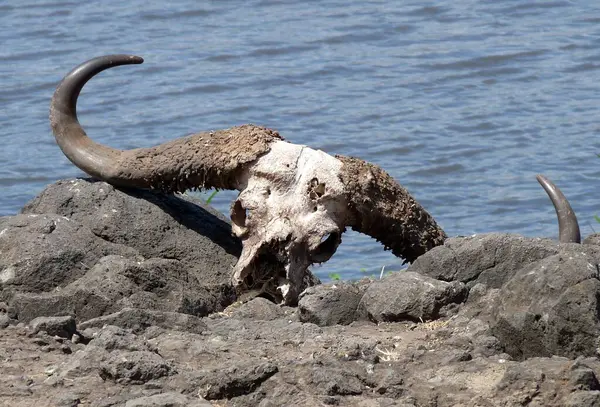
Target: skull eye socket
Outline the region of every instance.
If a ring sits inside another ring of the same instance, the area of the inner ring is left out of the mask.
[[[341,240],[339,232],[332,232],[328,234],[323,236],[319,245],[312,251],[311,255],[311,259],[315,262],[324,262],[328,260],[335,252]]]
[[[317,178],[313,178],[309,183],[308,188],[308,193],[311,200],[316,201],[324,195],[326,190],[326,186],[325,183],[320,183],[320,182]]]
[[[241,202],[238,200],[236,200],[233,206],[230,214],[232,222],[238,226],[245,227],[247,215],[247,209],[243,207]]]

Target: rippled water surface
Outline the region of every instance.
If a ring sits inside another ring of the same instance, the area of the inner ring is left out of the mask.
[[[48,105],[54,88],[63,75],[80,62],[105,53],[133,53],[145,57],[145,64],[106,71],[87,85],[79,101],[79,118],[92,138],[118,148],[149,146],[194,132],[228,127],[249,122],[275,128],[289,141],[340,154],[357,156],[382,166],[398,180],[426,207],[450,235],[465,235],[490,231],[506,231],[532,236],[557,236],[556,221],[552,206],[535,179],[535,173],[544,173],[566,192],[579,218],[584,235],[600,228],[592,217],[599,213],[600,147],[597,137],[600,126],[600,3],[596,1],[456,0],[451,2],[397,1],[174,1],[108,0],[103,2],[7,0],[0,3],[0,215],[11,215],[49,183],[59,179],[81,175],[56,146],[48,125]],[[385,252],[373,239],[348,232],[336,256],[315,271],[322,277],[338,272],[344,277],[359,277],[363,268],[369,274],[378,274],[382,266],[396,270],[402,261]],[[212,203],[227,214],[232,192],[220,192]]]

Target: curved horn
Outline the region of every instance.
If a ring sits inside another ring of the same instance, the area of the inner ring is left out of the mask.
[[[52,129],[58,144],[66,156],[77,166],[91,176],[119,186],[150,188],[157,189],[167,192],[184,191],[191,188],[239,189],[239,175],[246,165],[268,150],[271,142],[282,139],[276,131],[257,126],[246,125],[220,131],[201,133],[171,141],[155,147],[122,151],[96,143],[89,138],[78,121],[76,110],[77,99],[82,88],[92,77],[106,69],[120,65],[139,64],[144,60],[140,57],[129,55],[109,55],[92,59],[78,66],[65,76],[54,93],[50,107],[50,120]]]
[[[408,262],[412,262],[422,254],[436,246],[443,244],[446,234],[437,224],[433,218],[402,186],[383,170],[377,166],[353,157],[336,156],[343,164],[341,177],[349,192],[347,198],[351,213],[349,225],[355,230],[368,235],[380,241],[386,249],[391,250],[394,255],[404,258]]]
[[[543,175],[539,174],[536,178],[548,195],[555,208],[558,219],[559,227],[559,241],[563,243],[581,243],[580,230],[576,216],[570,204],[564,195],[558,187]]]

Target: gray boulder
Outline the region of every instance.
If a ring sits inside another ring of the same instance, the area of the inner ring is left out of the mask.
[[[494,400],[504,398],[504,405],[575,406],[598,406],[594,402],[598,400],[599,388],[596,372],[598,372],[598,359],[586,359],[580,358],[575,361],[559,357],[550,358],[532,358],[517,364],[511,364],[505,371],[501,379],[496,385]]]
[[[31,321],[29,325],[34,333],[45,331],[48,335],[57,336],[70,339],[77,331],[75,320],[72,316],[64,316],[62,317],[38,317]]]
[[[460,303],[466,300],[468,290],[462,282],[444,282],[413,272],[398,272],[372,283],[366,290],[360,302],[357,315],[375,322],[420,321],[432,320],[452,314]]]
[[[337,324],[346,325],[354,322],[357,318],[357,309],[362,297],[369,285],[365,282],[352,283],[348,282],[337,282],[307,288],[301,295],[298,305],[298,313],[300,321],[305,322],[310,322],[320,326],[336,325]]]
[[[533,263],[516,271],[515,276],[502,287],[498,293],[492,328],[493,333],[500,341],[508,353],[518,360],[536,356],[545,356],[558,355],[572,357],[583,355],[597,355],[598,343],[597,339],[600,335],[600,279],[597,257],[585,253],[583,244],[578,253],[568,250]]]
[[[146,396],[127,401],[124,407],[210,407],[213,405],[206,401],[194,398],[175,392],[167,392],[150,396]]]
[[[490,288],[499,288],[514,275],[517,270],[526,265],[559,252],[561,246],[567,246],[552,240],[537,238],[529,238],[513,234],[499,233],[491,233],[462,237],[456,237],[447,239],[444,245],[438,246],[421,256],[409,267],[408,271],[417,272],[442,281],[459,281],[465,283],[470,287],[478,283],[484,284]]]
[[[588,235],[582,242],[583,244],[590,245],[594,245],[599,246],[600,244],[600,233],[595,233]]]
[[[127,246],[134,249],[146,258],[176,259],[201,277],[204,282],[219,284],[229,279],[231,266],[235,264],[241,251],[241,242],[232,235],[230,223],[222,214],[200,201],[184,195],[168,195],[143,189],[118,189],[104,182],[82,179],[63,180],[50,185],[22,209],[23,214],[56,214],[64,216],[86,227],[95,235],[106,241]]]
[[[232,305],[225,310],[226,313],[233,318],[255,320],[265,320],[263,321],[274,320],[286,316],[286,315],[293,316],[295,312],[295,308],[280,305],[276,304],[269,300],[261,297],[256,297],[251,300],[244,303],[237,303]]]
[[[173,366],[156,353],[148,351],[133,351],[129,352],[112,352],[100,365],[99,374],[102,379],[107,380],[111,380],[120,384],[140,384],[148,382],[148,381],[175,374],[177,373]]]
[[[108,254],[113,254],[134,257],[139,254],[138,250],[122,245],[114,244],[97,237],[88,228],[64,216],[51,213],[39,215],[34,214],[0,218],[0,284],[1,296],[5,302],[13,291],[30,292],[47,292],[66,285],[81,277],[102,257]]]
[[[230,283],[230,274],[240,252],[241,244],[231,233],[230,225],[223,216],[201,202],[185,197],[140,190],[119,190],[106,183],[75,179],[56,183],[47,187],[40,195],[25,206],[21,215],[0,218],[0,301],[7,302],[9,316],[25,322],[39,316],[71,315],[81,321],[117,312],[125,307],[191,314],[201,316],[223,309],[236,299]]]
[[[90,319],[80,324],[80,329],[84,330],[88,328],[101,328],[106,325],[110,325],[131,330],[136,333],[140,333],[152,326],[166,329],[182,331],[200,334],[206,330],[206,326],[202,320],[195,316],[181,313],[156,311],[138,308],[125,308],[117,312],[96,318]]]
[[[235,300],[235,295],[231,286],[225,282],[220,285],[206,286],[178,261],[169,259],[153,259],[143,260],[129,259],[118,256],[108,256],[103,258],[82,277],[58,291],[38,293],[18,293],[13,296],[10,309],[11,317],[26,321],[39,315],[72,315],[82,321],[113,313],[125,308],[139,308],[204,316],[215,310],[220,310]]]

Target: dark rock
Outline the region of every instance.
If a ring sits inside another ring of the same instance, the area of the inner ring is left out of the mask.
[[[300,321],[305,322],[310,322],[320,326],[324,326],[340,324],[345,325],[352,323],[357,319],[356,312],[361,299],[368,286],[367,282],[357,283],[337,282],[308,288],[301,294],[298,305],[298,313]]]
[[[507,353],[518,359],[540,356],[559,355],[573,357],[584,355],[595,355],[597,351],[597,339],[600,334],[600,282],[597,261],[594,257],[580,252],[554,255],[518,270],[515,276],[503,286],[499,293],[495,318],[492,328],[493,333],[501,342]]]
[[[600,246],[600,233],[594,233],[589,235],[584,239],[583,239],[582,243],[588,245],[593,245]]]
[[[125,405],[127,401],[131,400],[131,399],[137,397],[130,394],[125,395],[105,396],[99,399],[92,401],[90,407],[121,407]]]
[[[110,325],[103,328],[90,343],[90,347],[97,347],[108,351],[119,350],[137,351],[154,350],[150,348],[145,341],[129,330]]]
[[[61,395],[55,402],[53,405],[57,407],[76,407],[80,405],[81,404],[81,400],[80,396],[73,394],[64,394],[66,395]]]
[[[569,382],[573,389],[580,390],[600,390],[600,385],[594,371],[587,367],[577,367],[570,372]]]
[[[295,312],[295,308],[278,305],[267,299],[260,297],[256,297],[249,301],[244,303],[232,305],[226,310],[232,318],[242,319],[261,320],[267,321],[277,319],[286,315],[291,315]]]
[[[88,320],[80,324],[80,329],[86,329],[92,327],[102,327],[105,325],[112,325],[131,330],[136,333],[140,333],[151,326],[156,326],[169,329],[185,331],[199,334],[203,332],[207,329],[205,323],[199,318],[192,315],[172,312],[155,311],[137,308],[125,308],[120,311],[111,314]]]
[[[167,362],[159,355],[153,352],[145,351],[133,351],[131,352],[114,352],[110,354],[109,358],[101,364],[99,373],[101,378],[105,380],[111,380],[120,384],[139,384],[156,379],[177,373],[171,364]]]
[[[375,387],[375,390],[378,394],[385,395],[388,397],[392,397],[396,399],[403,395],[404,391],[403,385],[404,381],[401,374],[396,370],[391,368],[387,368],[380,372],[379,373],[377,383]]]
[[[600,406],[600,391],[577,391],[568,395],[563,405],[566,407],[596,407]]]
[[[136,335],[129,330],[110,325],[104,327],[98,332],[84,349],[76,352],[69,358],[59,365],[57,372],[58,376],[62,378],[71,379],[84,375],[95,374],[102,367],[106,369],[106,378],[120,374],[125,368],[120,366],[118,371],[114,366],[119,357],[126,361],[129,354],[137,352],[139,354],[147,354],[151,353],[156,354],[156,347],[151,345],[143,338]],[[157,355],[160,360],[162,364],[162,358],[158,355]],[[111,366],[114,367],[111,371]]]
[[[503,349],[500,342],[497,338],[493,336],[482,335],[475,338],[473,354],[477,355],[487,357],[501,353]]]
[[[45,331],[50,335],[55,335],[64,338],[71,338],[77,331],[75,320],[72,316],[63,316],[61,317],[39,317],[32,320],[29,324],[33,332]]]
[[[73,314],[79,320],[83,321],[113,313],[127,307],[138,307],[203,316],[215,310],[220,310],[235,299],[233,288],[228,284],[208,288],[182,268],[182,264],[176,260],[152,259],[141,261],[115,256],[108,256],[100,259],[96,265],[83,276],[58,292],[42,293],[18,293],[11,299],[11,312],[22,321],[43,313],[47,315]]]
[[[72,315],[81,321],[116,312],[126,307],[134,307],[202,316],[222,310],[236,299],[230,280],[231,270],[242,248],[239,240],[231,235],[230,225],[223,216],[201,202],[182,196],[175,196],[140,190],[119,190],[105,183],[78,179],[52,184],[25,207],[21,215],[0,218],[0,251],[4,254],[0,260],[0,300],[8,303],[9,316],[26,322],[38,316]]]
[[[278,372],[277,366],[268,362],[240,362],[233,366],[207,372],[198,393],[207,400],[212,400],[235,397],[251,393],[257,389],[262,383]]]
[[[96,262],[99,258],[109,253],[132,256],[139,254],[135,249],[105,241],[94,235],[88,228],[66,217],[55,214],[30,214],[0,218],[0,230],[4,232],[0,238],[0,252],[4,253],[0,259],[0,298],[9,303],[11,295],[15,292],[30,292],[35,293],[51,291],[58,287],[63,287],[84,275]]]
[[[365,317],[373,321],[422,321],[433,320],[446,315],[445,308],[463,302],[467,297],[467,287],[461,282],[444,282],[412,272],[399,272],[386,277],[382,280],[375,281],[367,288],[360,302],[358,312],[360,316]]]
[[[578,406],[599,405],[592,403],[599,399],[597,395],[598,382],[593,369],[585,365],[588,363],[597,369],[599,360],[595,358],[587,362],[581,358],[575,361],[559,357],[550,358],[532,358],[517,364],[513,364],[507,368],[501,380],[497,386],[497,396],[503,396],[506,405],[522,405],[533,404],[543,406],[549,405],[572,406]]]
[[[0,329],[2,329],[8,327],[10,324],[10,317],[5,313],[0,313]]]
[[[180,261],[207,284],[220,284],[229,279],[231,267],[237,262],[237,258],[241,252],[241,242],[231,234],[231,226],[225,217],[213,208],[199,200],[183,195],[169,195],[147,190],[135,189],[117,189],[110,184],[84,179],[75,179],[58,182],[49,186],[23,208],[22,212],[26,214],[44,214],[51,213],[64,216],[87,227],[95,235],[106,241],[124,245],[135,249],[146,258],[157,258],[176,259]]]
[[[530,263],[544,258],[559,252],[559,243],[553,240],[536,238],[527,238],[519,235],[500,233],[490,233],[464,237],[456,237],[447,239],[443,245],[436,247],[418,258],[408,269],[442,281],[460,281],[471,286],[477,283],[483,283],[489,288],[498,288],[511,278],[518,269]]]
[[[322,366],[315,366],[312,371],[310,380],[319,393],[331,396],[340,395],[356,395],[361,394],[365,389],[361,379],[357,376],[355,372],[337,369],[326,368]]]
[[[127,401],[124,407],[211,407],[212,405],[206,401],[195,399],[179,393],[171,392],[167,392],[165,393],[142,397]]]

